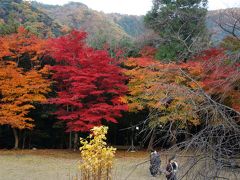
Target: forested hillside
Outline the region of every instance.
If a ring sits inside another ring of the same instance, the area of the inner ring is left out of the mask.
[[[111,14],[106,14],[108,18],[113,20],[116,23],[123,28],[126,33],[131,36],[136,37],[143,35],[146,31],[146,28],[144,26],[144,21],[143,23],[144,18],[143,16],[127,15],[117,13],[113,13]]]
[[[231,9],[221,10],[208,11],[207,18],[207,22],[206,20],[207,26],[208,27],[210,34],[211,32],[213,42],[217,43],[224,39],[229,33],[228,33],[221,28],[218,24],[221,23],[232,23],[232,18],[234,18],[234,14],[232,14],[233,12],[239,14],[240,14],[240,8],[232,8],[234,9],[229,8]],[[231,28],[230,26],[229,28]],[[224,21],[226,22],[223,22]]]
[[[85,5],[81,3],[73,2],[67,4],[62,6],[47,5],[39,3],[33,2],[32,5],[41,10],[47,14],[51,17],[58,20],[62,24],[67,25],[72,28],[80,28],[84,29],[90,33],[95,33],[95,34],[99,33],[108,34],[109,36],[109,32],[116,38],[118,39],[124,36],[129,36],[136,37],[143,34],[144,31],[143,16],[125,15],[119,14],[117,13],[107,14],[93,10],[89,8]]]
[[[95,11],[89,8],[85,4],[73,2],[62,6],[47,5],[39,3],[33,2],[32,5],[41,10],[60,23],[68,26],[72,28],[80,28],[84,29],[92,35],[97,36],[101,33],[105,37],[110,34],[109,41],[112,38],[118,39],[124,36],[136,38],[143,35],[149,30],[145,28],[144,24],[144,20],[143,16],[127,15],[115,13],[109,14],[105,14],[102,12]],[[207,27],[211,33],[213,42],[218,42],[224,38],[227,34],[221,28],[217,26],[216,21],[218,21],[222,14],[223,10],[216,10],[214,11],[208,11],[206,21]],[[240,11],[240,9],[237,10]]]
[[[92,10],[85,5],[81,3],[72,2],[62,6],[41,4],[36,2],[28,3],[21,0],[2,0],[0,7],[0,33],[5,34],[15,30],[20,25],[22,25],[31,31],[42,36],[58,36],[63,32],[69,31],[72,28],[83,29],[89,33],[89,37],[88,39],[90,43],[97,47],[102,46],[103,42],[107,42],[111,44],[115,44],[122,39],[126,39],[130,40],[135,38],[139,38],[149,31],[144,25],[144,20],[143,16],[125,15],[116,13],[108,14]],[[212,35],[212,42],[218,42],[224,38],[227,34],[221,28],[216,25],[216,21],[218,21],[221,16],[222,12],[221,10],[208,11],[206,24]]]
[[[132,37],[128,33],[123,30],[121,26],[113,21],[107,15],[102,12],[98,12],[88,8],[85,4],[72,2],[63,6],[58,6],[46,5],[38,3],[32,3],[34,7],[39,9],[50,16],[52,18],[57,20],[61,24],[67,26],[71,29],[75,28],[83,30],[89,33],[88,42],[93,46],[97,48],[102,48],[102,45],[106,42],[110,44],[114,44],[123,39],[129,39]]]
[[[62,27],[46,14],[36,8],[35,8],[29,3],[22,0],[1,0],[0,7],[0,34],[7,34],[17,30],[18,26],[22,25],[27,29],[34,33],[44,37],[57,36],[61,35],[61,31]]]

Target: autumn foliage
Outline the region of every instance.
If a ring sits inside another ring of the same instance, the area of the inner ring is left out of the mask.
[[[163,64],[159,62],[155,61],[151,58],[147,57],[143,57],[139,58],[129,58],[124,64],[126,68],[125,72],[130,78],[128,85],[129,89],[129,94],[125,96],[126,100],[129,104],[129,109],[134,112],[140,111],[147,108],[150,112],[159,112],[158,116],[150,116],[151,121],[150,122],[153,127],[157,125],[166,124],[169,122],[174,122],[178,123],[182,128],[189,124],[194,125],[198,125],[200,122],[197,116],[195,116],[193,112],[195,109],[191,104],[193,100],[200,101],[200,99],[196,97],[187,90],[185,81],[187,80],[181,75],[178,65],[174,64]]]
[[[117,123],[117,119],[121,117],[122,110],[137,113],[144,110],[149,112],[150,126],[167,125],[171,123],[180,128],[186,128],[199,125],[204,122],[204,116],[200,116],[198,105],[203,105],[204,97],[198,92],[203,92],[215,101],[231,108],[236,111],[240,111],[240,88],[239,63],[231,59],[224,49],[210,49],[185,62],[179,63],[164,63],[154,60],[155,48],[146,46],[140,51],[141,57],[124,59],[119,60],[122,51],[116,52],[117,59],[110,58],[107,51],[91,49],[85,42],[86,32],[73,31],[67,35],[57,38],[46,40],[39,38],[22,27],[16,33],[0,37],[0,125],[8,125],[14,129],[33,129],[35,120],[28,116],[37,103],[47,102],[56,105],[57,109],[55,113],[58,119],[67,124],[67,131],[82,132],[89,131],[92,127],[100,125],[104,122]],[[51,80],[53,85],[52,89],[56,92],[56,97],[47,99],[46,95],[50,92]],[[45,65],[48,60],[55,61],[50,69]],[[122,62],[121,67],[118,63]]]
[[[80,166],[81,172],[81,179],[84,180],[100,179],[99,180],[113,179],[112,175],[113,161],[115,156],[116,148],[110,147],[107,146],[106,140],[107,140],[106,136],[108,129],[108,127],[104,126],[100,126],[98,127],[94,127],[91,129],[91,133],[87,139],[80,139],[80,142],[82,145],[81,149],[80,147],[82,161],[81,162]]]
[[[27,122],[32,120],[26,116],[31,108],[35,107],[31,104],[34,102],[41,102],[47,99],[43,96],[49,91],[49,80],[44,79],[44,75],[48,73],[46,68],[40,68],[39,65],[40,64],[39,59],[40,54],[43,54],[43,41],[34,35],[30,33],[22,27],[19,27],[18,33],[9,35],[1,38],[0,39],[1,44],[0,49],[0,69],[1,67],[0,76],[1,103],[0,110],[0,124],[8,124],[15,128],[23,129],[26,128],[31,128],[34,126]],[[23,69],[30,69],[27,71]],[[21,67],[19,67],[21,63]]]
[[[104,120],[115,123],[117,117],[121,117],[121,111],[127,110],[127,106],[121,101],[121,97],[126,93],[128,87],[124,84],[126,79],[122,74],[121,69],[115,64],[114,59],[111,59],[106,51],[97,51],[90,48],[85,44],[86,33],[77,31],[73,31],[68,35],[54,39],[50,41],[51,56],[56,60],[57,65],[53,66],[52,69],[54,72],[53,79],[56,83],[57,89],[57,97],[50,100],[51,103],[58,105],[58,109],[56,113],[58,119],[65,121],[67,123],[68,131],[87,131],[94,126],[100,125],[102,120]]]
[[[16,63],[12,62],[2,63],[1,61],[0,66],[0,90],[1,94],[0,107],[0,126],[5,124],[9,125],[13,128],[22,129],[29,128],[27,129],[32,129],[34,125],[31,118],[27,116],[31,109],[35,109],[34,108],[33,102],[42,102],[46,101],[45,94],[50,91],[49,86],[49,81],[44,79],[42,76],[42,71],[44,74],[45,68],[41,71],[37,71],[33,70],[26,72],[16,66]]]
[[[46,79],[48,72],[48,68],[41,65],[41,59],[44,52],[43,43],[44,45],[44,40],[40,39],[26,30],[20,26],[17,33],[5,36],[0,38],[0,108],[0,125],[8,125],[13,128],[20,129],[32,129],[34,126],[33,119],[27,116],[31,109],[34,109],[34,103],[46,101],[46,95],[50,90],[50,81]],[[17,148],[18,144],[15,144],[15,148]]]
[[[7,58],[14,61],[19,65],[24,66],[24,68],[32,68],[39,63],[39,61],[45,52],[45,40],[39,38],[24,28],[23,27],[19,27],[18,32],[16,33],[1,37],[0,36],[0,41],[1,45],[0,48],[0,58]]]
[[[239,70],[239,64],[230,62],[231,61],[225,53],[223,49],[211,49],[202,53],[201,56],[198,56],[193,59],[181,64],[171,63],[165,64],[153,59],[151,54],[147,53],[143,53],[143,56],[139,58],[129,58],[124,62],[125,74],[130,77],[128,84],[129,92],[125,97],[125,101],[128,103],[130,111],[135,112],[141,111],[144,109],[148,109],[151,115],[153,111],[153,117],[149,116],[153,125],[165,124],[171,122],[176,122],[180,127],[184,127],[187,125],[199,125],[202,121],[199,115],[198,106],[203,100],[205,98],[196,92],[203,90],[216,101],[222,103],[239,111],[239,97],[240,93],[239,88],[240,81]]]
[[[202,88],[218,102],[222,103],[233,108],[238,111],[240,110],[240,79],[239,70],[240,64],[231,60],[224,50],[225,49],[210,49],[204,52],[203,52],[201,56],[196,57],[192,60],[187,63],[181,65],[181,67],[187,71],[196,81],[195,83],[192,83],[192,86],[199,86]]]

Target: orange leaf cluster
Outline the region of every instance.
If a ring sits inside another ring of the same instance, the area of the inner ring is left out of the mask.
[[[42,40],[31,34],[23,28],[19,28],[18,33],[2,37],[0,37],[0,105],[0,126],[5,124],[9,125],[13,128],[23,129],[26,128],[31,129],[33,126],[32,122],[33,120],[27,116],[30,110],[34,108],[33,102],[42,102],[46,100],[45,94],[50,91],[50,82],[44,78],[44,75],[48,74],[48,67],[40,68],[37,66],[41,63],[38,60],[39,55],[43,53],[43,40]],[[22,68],[19,67],[20,59],[22,62]]]
[[[197,84],[192,82],[190,86],[194,87],[199,86],[205,90],[210,96],[214,97],[215,100],[231,107],[240,112],[240,76],[239,67],[240,67],[239,63],[231,61],[223,49],[211,49],[203,52],[201,56],[197,57],[193,60],[188,62],[181,65],[182,68],[188,72],[190,76],[196,80]]]
[[[195,125],[199,124],[199,120],[196,114],[194,107],[190,105],[193,101],[199,101],[202,99],[199,99],[188,91],[189,86],[188,81],[180,72],[180,66],[174,63],[168,64],[164,64],[157,61],[149,57],[144,57],[142,58],[130,58],[124,62],[125,69],[125,73],[129,78],[128,86],[129,88],[129,93],[126,97],[129,107],[130,111],[134,112],[139,111],[145,109],[149,109],[149,111],[155,111],[159,112],[159,116],[153,118],[150,122],[154,125],[159,124],[164,124],[171,121],[177,122],[183,127],[189,124]]]
[[[33,34],[22,27],[19,27],[18,31],[17,33],[1,37],[0,38],[0,59],[3,58],[7,58],[13,60],[18,64],[22,59],[23,62],[26,58],[33,62],[33,61],[37,61],[38,58],[44,54],[45,50],[46,41],[42,39],[39,38]]]

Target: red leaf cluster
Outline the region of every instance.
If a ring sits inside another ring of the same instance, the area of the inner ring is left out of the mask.
[[[117,123],[116,118],[121,116],[121,111],[127,110],[127,106],[121,101],[121,97],[127,92],[127,87],[125,84],[126,79],[123,75],[120,68],[115,64],[113,59],[109,57],[108,53],[105,51],[94,50],[85,44],[86,33],[77,31],[72,31],[70,34],[59,38],[53,39],[49,42],[50,54],[56,60],[57,64],[51,68],[54,72],[53,79],[56,83],[58,91],[58,97],[50,100],[51,103],[59,105],[59,109],[56,113],[59,119],[67,122],[68,131],[87,131],[94,126],[100,125],[102,120]]]
[[[205,51],[199,56],[193,60],[186,63],[182,65],[182,67],[188,69],[190,73],[195,79],[199,81],[202,86],[202,88],[206,90],[209,94],[217,98],[217,100],[222,102],[236,109],[236,110],[240,110],[240,102],[239,97],[240,93],[239,88],[240,90],[240,80],[239,63],[231,61],[228,56],[223,49],[210,49]]]

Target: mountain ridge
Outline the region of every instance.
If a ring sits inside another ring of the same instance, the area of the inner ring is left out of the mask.
[[[37,1],[27,2],[20,0],[1,0],[0,7],[0,33],[4,35],[4,31],[8,31],[8,26],[15,25],[22,25],[37,34],[39,34],[45,37],[58,36],[72,29],[79,29],[88,32],[88,41],[95,47],[101,48],[102,45],[106,42],[110,44],[117,44],[121,41],[135,41],[136,39],[140,39],[151,31],[144,26],[144,16],[122,14],[118,13],[110,13],[108,14],[94,10],[82,3],[76,2],[71,2],[62,6],[58,5],[51,5],[35,2]],[[206,23],[209,30],[212,35],[212,42],[220,42],[228,33],[223,32],[221,28],[217,26],[215,22],[218,17],[222,15],[220,13],[227,10],[216,10],[207,12]],[[240,12],[240,8],[236,8],[239,12]]]
[[[63,28],[46,14],[40,11],[29,3],[21,0],[1,0],[0,9],[0,33],[2,34],[7,33],[11,33],[10,27],[7,26],[17,26],[21,25],[28,29],[36,34],[41,35],[45,37],[54,36],[59,36],[61,33],[61,28]]]
[[[62,6],[48,5],[48,6],[53,8],[55,12],[46,11],[46,10],[42,8],[43,11],[51,17],[60,20],[62,24],[66,24],[66,21],[56,14],[56,7],[59,8],[61,13],[66,12],[66,8],[70,8],[69,11],[73,10],[74,13],[74,9],[77,8],[81,9],[83,11],[87,11],[88,15],[86,15],[86,17],[91,14],[92,13],[97,14],[101,14],[103,19],[112,23],[112,26],[118,27],[119,31],[127,37],[134,38],[138,38],[146,33],[146,31],[150,31],[144,26],[144,16],[132,15],[123,14],[117,13],[105,13],[94,10],[85,5],[85,4],[77,2],[71,2]],[[227,35],[220,27],[219,28],[215,22],[216,18],[221,15],[221,12],[226,11],[229,9],[224,9],[222,10],[214,10],[208,11],[206,19],[206,24],[209,30],[209,31],[212,35],[212,41],[214,42],[218,42],[222,40]],[[79,21],[77,22],[81,24],[81,20],[84,19],[84,15],[82,18],[76,19],[69,19],[67,20],[71,22],[74,21]],[[41,3],[36,3],[37,7],[41,6]],[[71,27],[77,28],[80,26],[74,26],[74,25]],[[73,16],[78,15],[76,12]],[[235,8],[238,9],[240,12],[240,8]],[[104,27],[102,30],[104,31]]]

